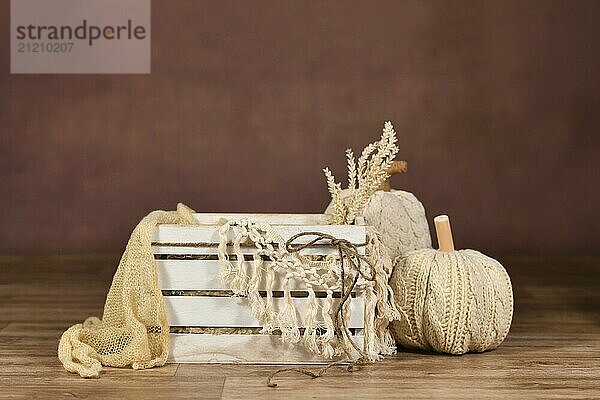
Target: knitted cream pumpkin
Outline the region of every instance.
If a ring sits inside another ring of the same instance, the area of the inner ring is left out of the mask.
[[[386,181],[377,192],[372,195],[362,213],[367,225],[375,227],[381,238],[381,242],[392,260],[399,256],[416,249],[431,248],[431,239],[424,208],[421,202],[410,192],[390,189],[389,183]],[[388,171],[390,175],[406,171],[406,161],[395,161]],[[331,214],[333,210],[333,201],[326,209],[325,214]],[[343,189],[342,193],[347,196],[349,191]]]
[[[454,250],[448,217],[440,216],[435,219],[436,228],[440,250],[427,249],[414,251],[397,259],[390,281],[397,307],[403,316],[399,321],[392,322],[391,331],[398,343],[405,347],[455,354],[462,354],[468,352],[480,352],[498,347],[507,335],[511,323],[513,307],[513,296],[511,284],[508,274],[499,262],[474,250]]]

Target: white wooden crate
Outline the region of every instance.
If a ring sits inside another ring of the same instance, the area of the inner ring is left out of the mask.
[[[323,232],[354,243],[364,243],[366,238],[366,227],[361,225],[325,225],[323,214],[194,214],[199,226],[158,225],[153,238],[153,251],[155,255],[160,284],[166,303],[169,322],[171,328],[169,362],[212,363],[268,363],[281,364],[320,363],[332,361],[315,355],[304,349],[301,344],[291,345],[282,342],[279,335],[259,334],[261,324],[254,318],[246,297],[232,297],[229,289],[220,276],[220,266],[216,247],[219,242],[219,227],[225,220],[245,218],[253,222],[267,222],[277,230],[285,241],[299,232],[314,231]],[[364,300],[358,292],[350,299],[351,319],[348,327],[354,333],[357,344],[362,345],[362,330],[364,326]],[[304,284],[291,287],[293,300],[298,310],[301,314],[307,297]],[[315,246],[304,250],[302,254],[325,255],[338,251],[334,247]],[[283,281],[277,281],[273,289],[274,307],[277,310],[283,299]],[[215,334],[210,333],[213,328],[227,328],[227,333]],[[253,247],[242,248],[242,253],[252,255]],[[319,301],[324,300],[325,293],[316,292]],[[309,238],[300,238],[294,243],[301,243]]]

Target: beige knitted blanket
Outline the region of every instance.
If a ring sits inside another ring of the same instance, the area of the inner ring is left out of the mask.
[[[160,224],[196,224],[193,214],[193,210],[180,203],[177,207],[177,211],[153,211],[138,224],[132,233],[122,257],[107,296],[102,319],[90,317],[81,324],[76,324],[63,333],[59,343],[58,356],[66,369],[83,377],[98,377],[103,365],[115,367],[130,366],[135,369],[143,369],[162,365],[167,361],[168,349],[169,327],[165,307],[160,289],[151,246],[152,237],[156,226]]]

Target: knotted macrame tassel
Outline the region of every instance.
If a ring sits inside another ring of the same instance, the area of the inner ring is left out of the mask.
[[[247,294],[249,281],[248,276],[245,270],[245,258],[243,253],[241,249],[241,244],[247,237],[244,231],[246,229],[242,226],[242,230],[236,237],[233,244],[233,250],[236,257],[236,273],[230,284],[230,287],[235,294],[243,296]]]
[[[333,306],[333,292],[330,288],[327,291],[327,297],[323,303],[321,315],[325,326],[325,333],[320,337],[321,349],[321,354],[327,358],[331,358],[335,356],[335,351],[331,343],[335,336],[335,330],[331,313]]]
[[[354,350],[359,350],[355,345],[350,337],[351,333],[348,329],[348,325],[350,320],[350,304],[353,298],[349,297],[343,305],[340,311],[340,315],[336,316],[341,319],[338,323],[339,332],[341,336],[337,337],[338,348],[336,350],[336,356],[344,355],[349,359],[353,359]]]
[[[377,317],[386,319],[389,321],[400,319],[400,313],[395,304],[394,297],[394,293],[388,281],[392,271],[392,261],[384,250],[381,242],[376,232],[369,231],[367,233],[367,239],[371,245],[366,247],[366,256],[369,262],[373,267],[375,288],[374,289],[377,296]]]
[[[285,245],[286,243],[283,239],[274,228],[270,225],[266,223],[262,223],[257,226],[265,233],[264,236],[265,240],[270,243],[275,243],[280,250],[285,249]]]
[[[263,261],[262,257],[256,249],[253,254],[253,260],[252,267],[248,289],[248,300],[252,311],[255,317],[259,321],[263,321],[265,318],[265,313],[266,303],[261,296],[259,291],[262,278]]]
[[[264,304],[264,313],[263,328],[260,333],[267,334],[271,334],[275,327],[277,321],[276,316],[274,309],[273,294],[273,290],[275,279],[275,272],[272,266],[267,266],[265,275],[266,277],[265,286],[266,296]]]
[[[375,324],[375,316],[377,301],[374,291],[372,287],[368,287],[365,291],[364,297],[365,299],[364,333],[364,350],[370,362],[374,362],[381,358],[379,354],[379,348],[377,334]]]
[[[282,310],[279,315],[279,324],[282,335],[282,340],[291,343],[296,343],[300,340],[300,336],[296,309],[291,296],[291,276],[287,276],[285,279],[284,288],[284,305]]]
[[[235,272],[235,268],[231,262],[228,253],[227,249],[228,241],[228,233],[231,227],[230,221],[219,227],[219,243],[217,248],[218,256],[220,262],[221,268],[221,276],[224,281],[229,284],[232,280],[234,276]]]
[[[392,264],[387,253],[384,250],[381,242],[376,232],[369,230],[367,233],[367,238],[370,245],[366,247],[367,252],[366,256],[373,268],[374,276],[374,296],[376,300],[376,307],[374,313],[374,330],[376,338],[374,345],[381,354],[387,355],[396,353],[396,344],[388,328],[391,321],[401,319],[406,316],[404,312],[396,307],[396,303],[394,297],[394,293],[388,281],[392,271]]]
[[[316,353],[318,352],[317,335],[317,324],[318,304],[315,293],[312,286],[308,286],[308,296],[306,302],[306,312],[304,322],[304,326],[305,330],[303,336],[304,344],[311,352]]]

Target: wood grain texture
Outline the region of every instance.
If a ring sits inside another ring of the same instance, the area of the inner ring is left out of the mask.
[[[276,366],[169,364],[164,367],[145,371],[106,368],[99,380],[85,380],[66,372],[55,357],[58,338],[68,326],[92,315],[101,316],[103,302],[119,257],[90,255],[85,256],[29,257],[0,257],[0,399],[55,399],[74,398],[128,399],[151,398],[163,399],[190,398],[221,399],[272,398],[276,399],[333,398],[339,399],[376,398],[382,399],[413,398],[579,399],[600,398],[600,258],[551,258],[522,257],[501,259],[512,278],[515,292],[515,314],[512,328],[505,342],[496,350],[488,353],[451,356],[404,351],[350,374],[334,368],[325,377],[314,380],[298,375],[283,374],[277,381],[280,387],[273,389],[265,387],[265,378]]]

